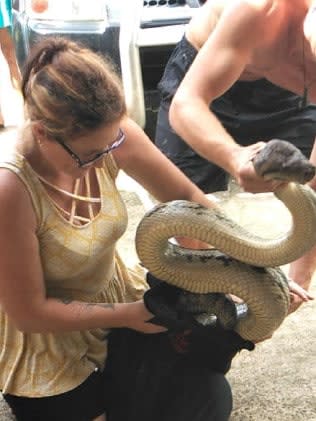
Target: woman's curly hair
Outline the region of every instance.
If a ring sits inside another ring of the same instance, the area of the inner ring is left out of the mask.
[[[84,134],[89,131],[114,122],[121,118],[127,111],[120,79],[113,65],[103,57],[89,49],[77,43],[62,37],[54,38],[50,37],[40,42],[32,51],[24,68],[22,82],[22,89],[28,116],[32,122],[40,121],[46,131],[48,137],[64,141],[76,135]]]

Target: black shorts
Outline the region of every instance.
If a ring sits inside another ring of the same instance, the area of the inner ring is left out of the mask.
[[[95,371],[80,385],[76,388],[68,392],[58,395],[47,397],[35,398],[31,398],[15,396],[5,393],[4,398],[12,410],[18,421],[90,421],[105,412],[106,400],[106,390],[104,384],[104,372],[99,371]]]
[[[218,118],[237,143],[245,146],[260,141],[267,141],[273,138],[285,139],[297,146],[306,157],[310,156],[316,133],[316,105],[308,103],[303,105],[301,97],[277,86],[265,79],[260,79],[253,81],[238,81],[222,96],[213,101],[210,108]],[[227,189],[227,174],[220,168],[201,157],[188,146],[174,131],[170,126],[168,117],[170,104],[173,97],[184,76],[191,65],[197,53],[193,46],[183,37],[173,52],[168,62],[163,76],[158,86],[161,97],[161,105],[158,113],[155,142],[159,149],[185,173],[191,180],[207,193]]]

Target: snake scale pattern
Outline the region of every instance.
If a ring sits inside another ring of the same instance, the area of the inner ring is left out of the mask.
[[[141,262],[153,275],[184,290],[184,294],[193,293],[194,296],[206,297],[209,293],[232,294],[243,300],[248,306],[247,316],[238,320],[233,329],[245,339],[257,342],[271,336],[287,315],[290,301],[287,278],[279,267],[296,260],[316,244],[316,195],[312,189],[304,184],[314,176],[315,169],[296,147],[284,140],[271,140],[256,156],[253,163],[257,173],[266,178],[286,180],[288,183],[275,190],[275,196],[283,202],[292,215],[292,224],[288,233],[277,239],[265,239],[251,233],[231,220],[215,202],[211,209],[189,201],[177,200],[157,205],[144,216],[136,231],[136,249]],[[202,250],[185,249],[169,241],[172,237],[183,236],[198,239],[209,244],[214,248]]]

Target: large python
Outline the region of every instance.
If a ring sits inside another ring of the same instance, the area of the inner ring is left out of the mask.
[[[214,304],[214,297],[232,294],[240,298],[248,307],[247,316],[238,320],[233,329],[245,339],[257,342],[269,337],[280,325],[288,313],[290,298],[287,278],[279,267],[296,260],[316,244],[316,195],[312,189],[304,184],[315,176],[315,167],[290,143],[279,140],[270,140],[252,161],[257,173],[266,178],[280,179],[289,182],[276,189],[275,194],[289,210],[292,216],[292,226],[287,234],[275,239],[265,239],[251,233],[234,222],[227,216],[216,201],[211,209],[189,201],[177,200],[157,205],[146,214],[138,225],[136,233],[136,249],[141,262],[153,275],[184,290],[184,302],[186,294],[192,295],[194,304],[205,301],[214,306],[212,313],[219,317],[221,305]],[[171,237],[182,236],[198,239],[212,245],[212,249],[201,250],[185,249],[169,241]]]

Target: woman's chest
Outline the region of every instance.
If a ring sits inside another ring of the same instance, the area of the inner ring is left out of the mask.
[[[92,275],[95,276],[106,277],[112,270],[113,255],[117,241],[125,232],[127,225],[127,214],[125,204],[117,197],[113,198],[101,204],[101,209],[97,216],[87,224],[79,226],[71,225],[57,209],[46,211],[39,235],[39,239],[41,252],[41,258],[45,280],[49,283],[62,282],[63,286],[67,287],[67,281],[73,287],[74,280],[78,287],[77,281],[81,279],[91,279]]]

